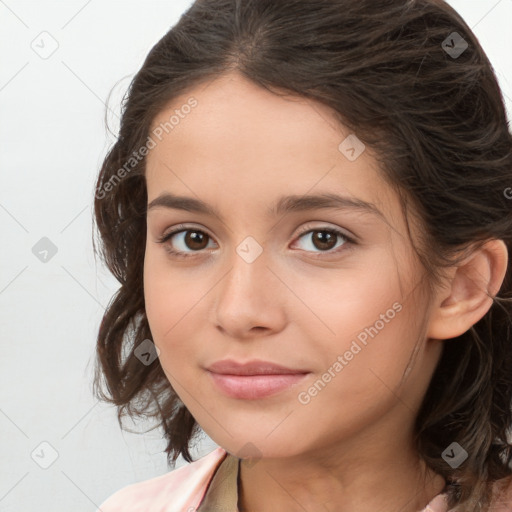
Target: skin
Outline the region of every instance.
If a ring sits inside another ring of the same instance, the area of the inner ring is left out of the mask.
[[[444,479],[425,468],[413,446],[413,423],[443,348],[443,339],[462,333],[487,312],[491,300],[482,296],[482,290],[489,286],[497,292],[506,269],[506,249],[502,243],[491,244],[465,266],[450,271],[445,286],[432,296],[427,293],[425,273],[412,248],[398,198],[384,180],[369,147],[353,162],[337,148],[350,133],[326,106],[301,97],[273,95],[234,72],[195,87],[173,101],[154,119],[153,128],[164,122],[193,95],[199,104],[147,154],[148,204],[165,192],[200,199],[219,210],[221,217],[160,206],[148,209],[144,280],[146,310],[151,330],[167,378],[197,422],[216,443],[242,459],[239,510],[261,512],[270,510],[406,512],[420,510],[445,487]],[[310,372],[301,383],[264,399],[245,400],[228,397],[217,389],[205,367],[226,357],[241,361],[261,359]],[[304,195],[324,192],[334,193],[371,202],[382,215],[342,208],[316,209],[269,216],[268,210],[282,195]],[[307,391],[350,347],[357,335],[377,321],[397,302],[402,308],[337,374],[306,404],[299,402],[298,393]],[[332,246],[315,245],[313,235],[335,227],[357,239],[355,245],[336,235]],[[250,264],[235,249],[250,235],[263,252]],[[178,233],[164,245],[157,238],[182,225],[190,231]],[[187,244],[184,235],[198,232],[204,233],[202,241]],[[180,259],[167,253],[166,246],[192,255]]]

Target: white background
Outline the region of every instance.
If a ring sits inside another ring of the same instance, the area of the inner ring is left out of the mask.
[[[88,0],[48,1],[0,0],[0,232],[1,236],[0,267],[0,512],[16,511],[91,512],[112,493],[130,483],[158,476],[168,471],[160,431],[135,435],[119,430],[114,408],[95,401],[91,391],[95,338],[104,308],[119,285],[93,256],[91,239],[94,181],[105,153],[114,140],[104,126],[107,96],[114,89],[109,101],[109,127],[117,134],[120,99],[151,47],[163,36],[189,6],[193,0],[142,1]],[[506,99],[509,118],[512,111],[512,38],[511,34],[512,0],[451,0],[452,4],[472,27],[493,64]],[[50,239],[58,251],[44,264],[31,251],[42,237]],[[57,51],[43,60],[33,48],[44,36],[46,50],[58,43]],[[216,447],[207,436],[194,453],[198,457]],[[48,442],[59,456],[46,470],[36,463],[51,463],[52,449],[41,443]]]

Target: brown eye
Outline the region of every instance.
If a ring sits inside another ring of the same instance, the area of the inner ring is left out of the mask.
[[[186,246],[194,250],[200,250],[205,248],[207,244],[205,246],[205,240],[207,241],[209,237],[208,235],[200,231],[187,230],[183,241]]]
[[[338,236],[332,232],[326,231],[313,231],[312,242],[315,247],[321,250],[329,250],[335,247],[337,240]]]
[[[340,230],[333,228],[321,227],[314,229],[310,229],[302,233],[299,237],[299,239],[309,240],[304,250],[318,254],[325,253],[337,253],[348,243],[355,244],[355,241]],[[341,248],[338,250],[332,250],[337,248]]]
[[[183,257],[187,257],[193,255],[194,252],[200,252],[208,247],[208,242],[212,240],[208,234],[201,230],[194,228],[185,229],[181,228],[168,233],[159,238],[158,242],[163,244],[168,252],[173,255]]]

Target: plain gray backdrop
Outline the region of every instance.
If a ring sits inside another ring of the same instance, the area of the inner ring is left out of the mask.
[[[137,435],[119,430],[114,408],[97,402],[91,394],[95,339],[104,308],[119,285],[94,258],[91,240],[94,181],[103,157],[114,140],[104,125],[107,96],[113,88],[108,107],[109,127],[117,134],[120,100],[151,47],[165,34],[191,4],[192,0],[143,1],[91,0],[48,1],[0,0],[0,226],[1,240],[0,263],[0,512],[93,512],[104,499],[126,485],[168,472],[160,430]],[[506,98],[509,120],[512,109],[512,0],[450,0],[450,4],[467,20],[490,58]],[[216,445],[207,437],[193,453],[198,457],[212,450]],[[132,425],[142,431],[144,424]]]

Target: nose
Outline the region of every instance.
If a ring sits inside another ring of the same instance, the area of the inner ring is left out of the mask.
[[[256,259],[246,258],[243,252],[235,252],[229,262],[230,268],[213,291],[215,301],[214,310],[217,327],[225,334],[237,339],[245,339],[259,335],[269,335],[280,331],[285,327],[287,320],[287,314],[286,310],[287,300],[286,294],[292,294],[278,277],[278,273],[274,269],[266,251],[264,250]]]

